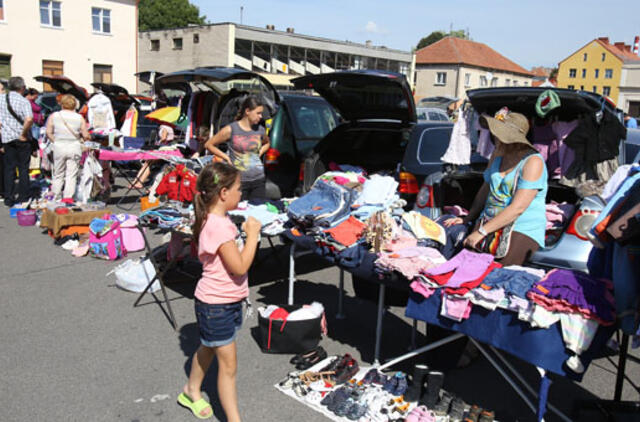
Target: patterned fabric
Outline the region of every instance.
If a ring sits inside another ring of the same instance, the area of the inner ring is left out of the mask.
[[[7,95],[3,93],[0,97],[0,135],[4,144],[20,138],[22,131],[23,125],[14,118],[9,111],[6,102]],[[33,117],[31,105],[26,99],[16,92],[9,92],[9,98],[13,111],[24,120],[29,117]]]
[[[259,155],[259,152],[262,145],[262,139],[265,133],[264,127],[260,126],[255,130],[246,131],[239,127],[238,121],[231,123],[231,138],[229,141],[229,156],[233,165],[242,172],[241,177],[241,181],[252,181],[264,178],[264,171],[262,162]]]

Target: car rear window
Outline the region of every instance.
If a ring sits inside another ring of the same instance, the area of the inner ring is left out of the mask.
[[[307,103],[293,104],[290,106],[293,117],[293,125],[298,139],[313,139],[318,140],[322,138],[337,126],[337,117],[329,104],[321,102],[313,103]]]
[[[437,127],[424,129],[420,135],[420,138],[417,151],[417,156],[419,164],[425,164],[429,163],[440,162],[440,158],[446,151],[448,147],[452,129],[449,127]]]

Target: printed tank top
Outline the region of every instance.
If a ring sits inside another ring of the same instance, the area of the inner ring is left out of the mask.
[[[265,133],[264,127],[258,125],[249,131],[242,130],[237,121],[230,123],[231,131],[231,137],[228,143],[229,149],[229,156],[233,165],[241,171],[241,181],[254,181],[265,177],[263,165],[259,155],[259,152],[262,145],[262,139]]]

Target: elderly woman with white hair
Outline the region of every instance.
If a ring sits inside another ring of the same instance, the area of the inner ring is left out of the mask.
[[[83,141],[90,139],[85,120],[79,113],[75,112],[77,101],[72,95],[66,94],[61,97],[60,102],[62,109],[49,117],[46,130],[47,136],[53,144],[53,172],[52,191],[57,199],[61,198],[66,202],[71,202],[75,192],[80,161],[82,154]]]

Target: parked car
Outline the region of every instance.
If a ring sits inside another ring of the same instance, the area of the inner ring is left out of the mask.
[[[432,97],[427,97],[420,99],[417,105],[419,107],[428,107],[437,108],[443,110],[447,110],[448,106],[452,103],[458,101],[458,98],[446,96],[436,96]]]
[[[266,152],[264,160],[266,177],[266,185],[267,197],[274,199],[293,196],[299,182],[300,168],[304,160],[323,137],[337,126],[339,122],[339,116],[330,104],[322,97],[288,93],[280,93],[280,105],[277,112],[272,121],[269,133],[271,148]]]
[[[301,176],[302,181],[301,190],[306,192],[318,176],[327,171],[331,162],[360,166],[369,172],[386,171],[395,174],[404,155],[411,131],[416,122],[416,110],[411,91],[403,74],[371,70],[356,70],[305,76],[291,80],[296,89],[313,89],[330,103],[342,117],[343,121],[316,144],[310,154],[305,160]]]
[[[45,119],[50,114],[56,111],[60,110],[60,105],[57,103],[56,98],[58,94],[71,94],[78,100],[80,109],[89,99],[89,95],[86,89],[77,85],[70,79],[64,76],[37,76],[33,78],[39,82],[46,83],[50,85],[54,92],[43,92],[36,101],[40,106],[44,108]]]
[[[640,158],[640,129],[627,129],[627,137],[624,145],[623,152],[624,156],[622,162],[626,164],[629,164],[633,162],[637,162]]]
[[[422,122],[435,121],[433,122],[442,121],[446,122],[451,121],[447,113],[443,109],[432,107],[417,107],[416,111],[417,117],[418,122]]]
[[[232,122],[242,102],[247,95],[252,94],[258,96],[265,105],[263,116],[265,121],[275,115],[280,101],[278,93],[268,80],[259,74],[241,69],[222,67],[200,67],[194,69],[190,69],[169,73],[155,78],[154,85],[154,91],[158,100],[159,104],[172,98],[182,97],[198,92],[212,92],[215,97],[215,110],[211,117],[211,122],[214,134],[221,128]]]
[[[416,209],[434,208],[438,209],[445,205],[460,205],[469,209],[477,191],[483,182],[482,173],[487,163],[473,154],[470,167],[448,168],[437,162],[446,149],[446,145],[442,147],[442,140],[446,138],[449,128],[441,127],[432,127],[419,125],[412,135],[403,164],[405,171],[418,179],[441,171],[442,177],[422,183],[415,202]],[[598,196],[590,196],[582,199],[578,197],[574,189],[550,181],[547,197],[547,201],[568,202],[576,205],[576,210],[564,229],[557,233],[547,233],[546,246],[535,253],[531,260],[532,265],[547,268],[563,268],[587,271],[587,258],[593,245],[587,240],[586,233],[605,205]],[[505,105],[511,110],[530,116],[535,116],[535,104],[538,97],[546,88],[494,88],[470,90],[467,94],[475,111],[492,114]],[[586,112],[594,112],[601,109],[608,113],[613,113],[621,120],[622,113],[597,94],[561,89],[555,89],[561,100],[559,115],[563,120],[571,120]],[[638,140],[632,133],[621,147],[622,151],[626,150],[630,141]]]

